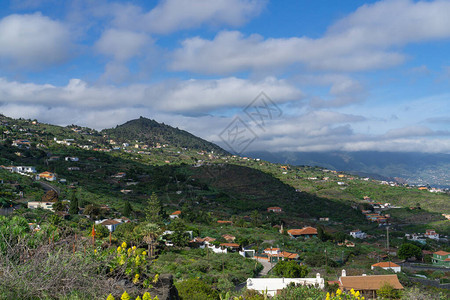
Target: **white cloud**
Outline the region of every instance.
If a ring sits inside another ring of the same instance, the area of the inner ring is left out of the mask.
[[[43,85],[10,81],[0,78],[0,99],[8,103],[23,104],[48,105],[53,107],[62,106],[100,108],[105,107],[112,108],[142,106],[152,108],[158,111],[185,113],[204,113],[223,108],[243,108],[247,105],[262,91],[271,95],[273,101],[282,102],[299,99],[302,95],[298,89],[281,80],[270,77],[260,81],[253,81],[233,77],[214,80],[201,80],[169,81],[158,84],[137,84],[120,87],[109,85],[92,86],[79,79],[73,79],[65,86],[60,87],[47,84]]]
[[[107,29],[102,35],[95,45],[95,48],[101,53],[112,57],[116,60],[121,61],[125,61],[137,55],[142,54],[143,48],[149,44],[151,40],[146,34],[123,30],[113,29]]]
[[[71,48],[70,35],[69,31],[64,24],[41,15],[39,13],[24,15],[10,15],[0,20],[0,58],[1,64],[14,68],[25,68],[38,69],[47,66],[61,63],[69,57],[69,52]]]
[[[205,24],[216,26],[226,25],[234,27],[239,26],[247,22],[254,16],[260,13],[265,6],[267,1],[263,0],[198,0],[194,1],[186,0],[163,0],[158,3],[158,5],[148,12],[144,12],[140,7],[128,4],[117,4],[108,8],[114,16],[113,24],[119,28],[148,31],[146,32],[165,34],[179,30],[183,30],[200,27]]]
[[[404,54],[398,52],[398,47],[411,43],[441,39],[450,37],[450,2],[446,1],[422,2],[415,2],[403,0],[383,1],[361,7],[352,14],[342,19],[329,28],[323,37],[315,39],[305,37],[275,38],[265,39],[258,35],[244,36],[241,32],[231,31],[223,31],[217,34],[211,41],[200,37],[186,38],[182,43],[182,47],[174,52],[170,69],[178,71],[185,70],[202,73],[219,74],[226,74],[237,71],[248,70],[274,69],[281,68],[294,64],[301,64],[313,69],[345,71],[358,71],[385,68],[402,63],[406,58]]]

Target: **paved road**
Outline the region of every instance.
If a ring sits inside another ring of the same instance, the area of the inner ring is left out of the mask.
[[[52,190],[59,194],[60,193],[59,189],[45,182],[41,181],[39,181],[39,182],[43,188],[46,192],[50,190]]]
[[[435,266],[426,264],[410,263],[400,263],[398,264],[404,268],[407,268],[417,270],[435,270],[447,272],[450,271],[450,269],[448,268]]]
[[[254,259],[261,263],[263,266],[263,270],[255,277],[262,277],[268,274],[268,273],[272,268],[273,267],[271,263],[267,261],[266,260],[253,258]]]
[[[272,268],[273,267],[272,264],[265,260],[253,258],[252,259],[256,260],[262,264],[263,266],[263,270],[261,270],[259,274],[255,277],[258,278],[267,275],[268,273]],[[234,290],[237,291],[239,291],[245,287],[246,287],[246,281],[242,283],[241,283],[236,286]]]

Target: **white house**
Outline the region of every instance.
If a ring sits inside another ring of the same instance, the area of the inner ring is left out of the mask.
[[[425,237],[428,238],[436,240],[439,240],[439,234],[434,231],[435,230],[428,229],[427,231],[426,229]]]
[[[373,264],[371,267],[372,271],[375,267],[379,267],[386,270],[392,269],[395,273],[397,273],[401,272],[401,266],[398,265],[392,262],[378,262],[380,263]]]
[[[169,214],[170,219],[180,218],[178,217],[181,215],[181,211],[177,211],[173,212],[170,216]]]
[[[66,161],[77,162],[79,161],[79,158],[77,157],[65,157],[65,159]]]
[[[271,255],[276,255],[280,253],[280,249],[278,248],[266,248],[265,250],[264,248],[264,253]]]
[[[367,234],[358,229],[351,231],[350,234],[353,238],[363,239],[367,237]]]
[[[264,294],[267,290],[267,295],[271,296],[275,296],[279,290],[286,288],[290,283],[312,286],[316,286],[322,289],[324,288],[324,278],[321,278],[318,272],[315,278],[247,278],[247,289],[252,289]]]
[[[107,227],[110,232],[114,232],[119,225],[123,223],[125,223],[123,219],[105,219],[101,220],[95,221],[95,224],[99,224],[104,226]]]
[[[36,173],[36,171],[35,167],[31,166],[13,166],[11,171],[17,173]]]
[[[43,208],[44,209],[53,211],[53,207],[54,202],[47,202],[35,201],[31,201],[27,203],[28,208],[31,209]]]

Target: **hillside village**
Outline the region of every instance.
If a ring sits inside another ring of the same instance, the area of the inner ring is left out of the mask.
[[[36,272],[34,279],[39,278],[39,268],[33,259],[42,260],[41,251],[62,251],[72,258],[78,253],[98,269],[90,271],[96,279],[92,281],[93,290],[88,289],[82,279],[77,286],[66,287],[62,281],[55,285],[59,291],[47,287],[50,293],[78,293],[104,299],[109,295],[119,297],[126,292],[136,297],[147,292],[161,299],[188,299],[189,289],[195,289],[207,299],[222,299],[227,294],[245,299],[264,299],[264,294],[275,299],[289,299],[289,293],[316,293],[318,298],[329,299],[343,293],[358,300],[361,295],[368,299],[384,296],[396,298],[412,293],[448,298],[450,285],[450,191],[426,186],[409,186],[395,182],[382,181],[318,167],[273,164],[263,160],[229,154],[215,145],[166,126],[153,136],[148,128],[160,128],[155,121],[142,118],[108,130],[99,131],[74,125],[66,127],[42,124],[36,120],[12,119],[0,115],[0,159],[1,213],[0,226],[10,232],[0,240],[1,261],[13,261],[16,265]],[[5,279],[0,291],[4,293],[16,274],[3,272]],[[19,288],[8,293],[32,293],[39,289],[22,290],[29,283],[25,277]],[[142,128],[143,135],[130,134],[130,129]]]

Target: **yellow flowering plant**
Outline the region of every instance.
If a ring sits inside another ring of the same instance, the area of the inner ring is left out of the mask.
[[[341,289],[337,289],[336,292],[331,294],[329,293],[326,294],[326,300],[365,300],[365,297],[361,297],[360,294],[359,290],[355,292],[354,289],[352,289],[348,292],[350,293],[343,292]]]

